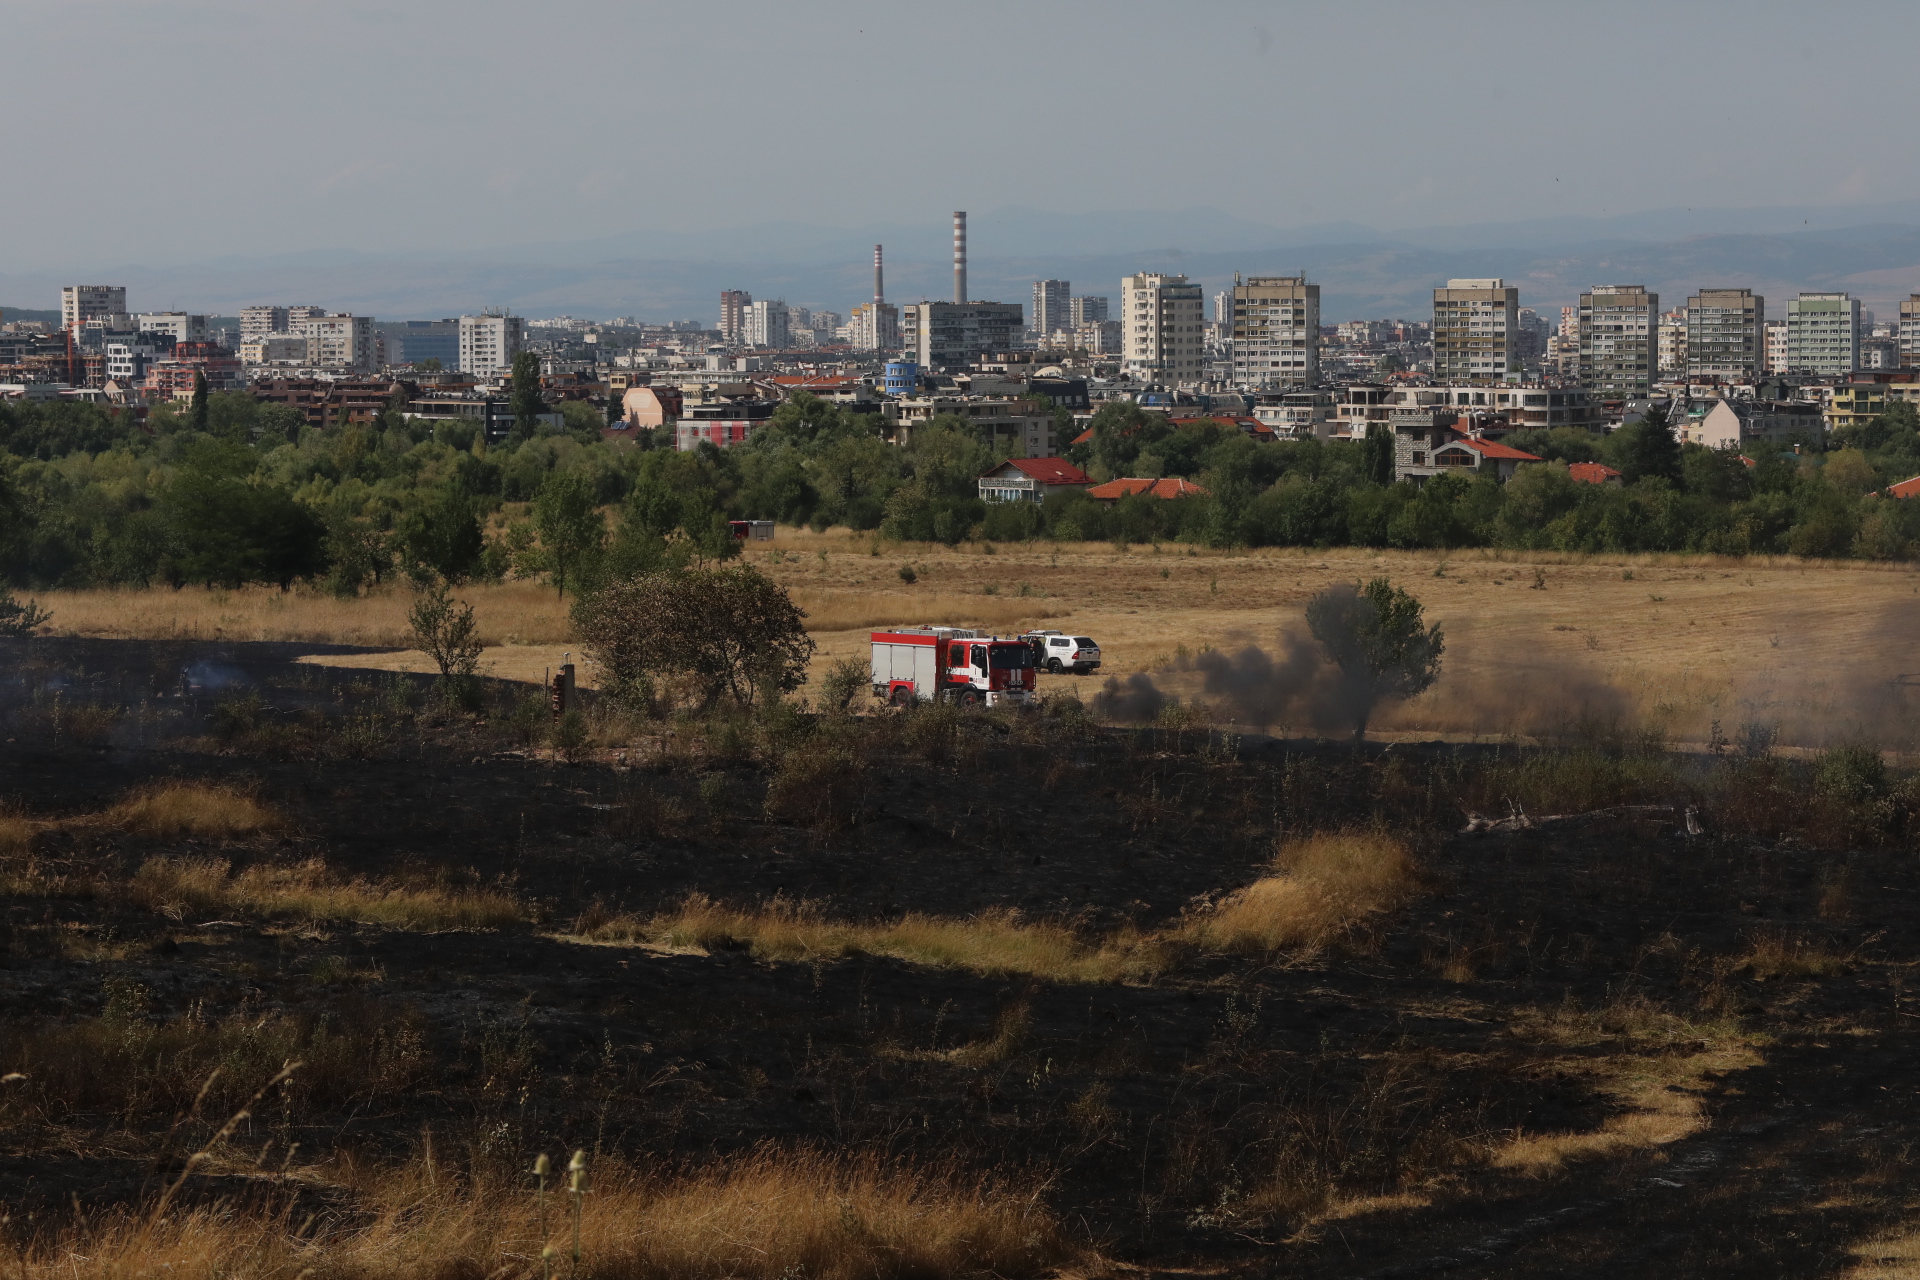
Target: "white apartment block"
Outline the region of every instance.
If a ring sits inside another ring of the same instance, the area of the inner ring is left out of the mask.
[[[289,332],[289,308],[277,306],[255,306],[243,308],[240,313],[240,336],[243,343],[250,339],[270,334],[283,334]]]
[[[1660,369],[1663,376],[1683,374],[1686,366],[1687,352],[1687,311],[1683,306],[1663,314],[1660,318],[1658,348]]]
[[[164,312],[160,313],[142,313],[135,317],[137,331],[145,333],[159,333],[171,335],[176,343],[203,342],[207,340],[207,316],[182,312]]]
[[[1123,371],[1143,381],[1173,385],[1198,382],[1204,377],[1204,303],[1201,285],[1189,283],[1186,276],[1142,273],[1122,279]]]
[[[114,316],[126,314],[126,289],[122,286],[83,285],[62,287],[61,293],[62,329],[73,329],[91,320],[105,320]]]
[[[1042,337],[1071,328],[1071,285],[1067,280],[1048,279],[1035,281],[1033,285],[1033,306],[1030,318],[1030,328],[1033,333]]]
[[[325,316],[327,313],[324,307],[313,305],[296,305],[287,308],[287,326],[289,332],[301,332],[301,326],[305,321]]]
[[[1226,312],[1219,318],[1229,340],[1233,385],[1245,390],[1316,385],[1320,378],[1320,286],[1292,276],[1288,277],[1252,277],[1236,284],[1223,298]]]
[[[1436,381],[1482,385],[1523,379],[1523,369],[1519,349],[1518,288],[1497,279],[1450,279],[1444,288],[1434,289],[1433,376]]]
[[[742,340],[745,345],[774,349],[785,349],[791,345],[791,310],[782,300],[755,300],[745,308]]]
[[[1920,293],[1912,293],[1909,298],[1900,302],[1897,335],[1900,365],[1904,367],[1920,367]]]
[[[1581,385],[1604,399],[1629,399],[1647,397],[1659,371],[1658,333],[1659,297],[1639,285],[1596,286],[1580,296],[1577,315],[1580,335],[1579,380]]]
[[[1845,376],[1859,367],[1860,301],[1843,292],[1802,292],[1799,297],[1788,302],[1787,315],[1788,369],[1790,373],[1832,377]]]
[[[887,351],[897,350],[901,344],[900,314],[897,305],[882,302],[860,304],[853,309],[847,329],[849,345],[860,350]]]
[[[510,367],[523,347],[523,321],[521,317],[495,314],[475,315],[462,315],[458,322],[459,372],[489,376]]]
[[[306,319],[301,328],[306,339],[306,362],[316,367],[370,372],[375,366],[372,317],[333,314]]]
[[[1704,289],[1687,300],[1685,372],[1690,380],[1717,381],[1739,384],[1751,382],[1763,372],[1765,360],[1765,300],[1744,289]]]
[[[1783,320],[1765,321],[1764,331],[1765,371],[1770,374],[1785,374],[1789,367],[1789,346],[1787,322]]]

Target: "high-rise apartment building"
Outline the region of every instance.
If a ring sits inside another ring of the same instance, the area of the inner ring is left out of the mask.
[[[988,354],[1018,349],[1025,330],[1022,305],[990,302],[922,302],[901,308],[902,346],[905,356],[925,369],[960,369]]]
[[[1035,280],[1033,287],[1033,299],[1030,330],[1041,337],[1071,328],[1072,322],[1070,311],[1071,295],[1070,282],[1063,280]]]
[[[1130,376],[1151,382],[1169,384],[1196,383],[1204,377],[1204,304],[1202,287],[1183,276],[1143,272],[1122,279],[1122,326],[1124,345],[1123,367]]]
[[[265,305],[243,308],[240,313],[240,337],[243,342],[270,334],[289,332],[289,307]]]
[[[1106,321],[1109,317],[1109,299],[1103,296],[1078,296],[1071,299],[1069,308],[1070,326],[1076,329],[1083,325]]]
[[[305,321],[327,315],[325,308],[317,305],[295,305],[287,308],[288,332],[301,332]]]
[[[1596,286],[1579,296],[1578,319],[1580,338],[1579,383],[1599,398],[1622,399],[1646,397],[1659,374],[1658,296],[1639,285]]]
[[[740,345],[782,350],[791,346],[791,311],[783,300],[763,300],[748,303],[744,316],[743,327],[739,341]]]
[[[1319,380],[1320,334],[1320,285],[1308,283],[1304,277],[1252,277],[1236,284],[1226,296],[1228,313],[1219,318],[1231,342],[1232,380],[1236,388],[1255,389],[1315,385]]]
[[[1770,320],[1765,322],[1764,333],[1765,371],[1770,374],[1785,374],[1790,366],[1790,352],[1787,321],[1783,320]]]
[[[1524,373],[1519,351],[1518,288],[1497,279],[1451,279],[1444,288],[1434,289],[1433,376],[1436,382],[1479,385],[1520,380]]]
[[[722,342],[729,345],[740,345],[744,340],[747,308],[752,305],[751,293],[741,290],[725,290],[720,293],[720,310],[719,329]]]
[[[522,349],[524,328],[522,317],[494,313],[478,315],[463,315],[458,319],[459,371],[479,375],[492,375],[510,368]]]
[[[91,320],[105,320],[113,316],[126,314],[126,289],[122,286],[81,285],[62,287],[61,294],[62,324],[63,329],[74,329]]]
[[[1663,377],[1684,375],[1687,353],[1687,309],[1683,307],[1667,311],[1660,317],[1658,347],[1660,371]]]
[[[1897,335],[1900,366],[1909,368],[1920,367],[1920,293],[1912,293],[1909,298],[1900,302]]]
[[[1828,377],[1841,377],[1859,368],[1860,302],[1844,292],[1804,292],[1787,303],[1788,372]]]
[[[1753,382],[1765,369],[1765,299],[1743,289],[1704,289],[1689,298],[1686,310],[1686,350],[1684,368],[1689,380],[1708,380],[1735,383]]]
[[[302,323],[302,330],[307,340],[307,363],[315,367],[367,372],[375,367],[372,317],[335,313],[306,319]]]

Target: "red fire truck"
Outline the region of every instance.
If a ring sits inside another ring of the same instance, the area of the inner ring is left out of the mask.
[[[966,629],[926,626],[872,632],[871,682],[874,696],[900,707],[918,701],[950,700],[972,705],[1028,705],[1034,698],[1036,671],[1032,648],[1022,640],[997,638]]]

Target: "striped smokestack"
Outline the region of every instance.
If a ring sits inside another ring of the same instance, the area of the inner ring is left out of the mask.
[[[876,244],[874,248],[874,302],[876,309],[884,302],[882,245]]]
[[[963,304],[967,302],[966,257],[966,212],[957,210],[953,216],[954,276],[954,303]]]

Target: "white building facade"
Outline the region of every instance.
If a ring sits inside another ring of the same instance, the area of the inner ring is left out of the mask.
[[[1176,385],[1200,382],[1204,374],[1204,303],[1202,287],[1181,275],[1142,273],[1122,278],[1123,370],[1131,376],[1146,382]]]
[[[477,316],[464,315],[459,318],[459,372],[481,375],[490,375],[510,367],[524,346],[524,329],[522,317],[486,314]]]
[[[1787,304],[1788,373],[1829,377],[1843,376],[1859,368],[1860,301],[1843,292],[1803,292]]]
[[[1658,331],[1659,297],[1639,285],[1596,286],[1579,297],[1578,314],[1580,342],[1579,383],[1600,397],[1614,399],[1640,398],[1648,395],[1659,371]]]
[[[71,330],[91,320],[107,320],[112,317],[126,314],[126,289],[122,286],[81,285],[62,287],[61,294],[62,328]]]

